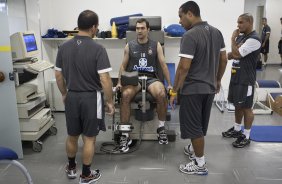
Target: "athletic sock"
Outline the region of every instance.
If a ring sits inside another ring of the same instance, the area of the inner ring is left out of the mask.
[[[87,177],[88,176],[90,175],[91,171],[90,169],[91,165],[92,164],[88,165],[83,164],[82,171],[82,175]]]
[[[159,127],[163,127],[165,123],[165,121],[160,121],[159,119]]]
[[[67,167],[71,168],[75,168],[76,166],[75,158],[77,157],[70,158],[72,157],[68,157],[69,166]]]
[[[250,135],[251,129],[244,129],[244,132],[243,133],[246,137],[248,140],[250,137]]]
[[[205,163],[205,157],[203,156],[201,157],[194,157],[196,158],[196,162],[197,162],[199,167],[202,167]]]
[[[235,122],[234,125],[234,130],[236,131],[240,131],[241,129],[241,124],[239,124]]]

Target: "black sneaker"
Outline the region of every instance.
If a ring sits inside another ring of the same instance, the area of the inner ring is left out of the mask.
[[[244,134],[240,134],[242,135],[238,137],[236,141],[231,144],[236,148],[242,148],[250,144],[250,142],[251,142],[249,138],[248,140]]]
[[[224,132],[222,132],[222,136],[228,138],[238,138],[241,134],[242,136],[242,131],[241,130],[239,131],[234,130],[234,127],[231,128]]]
[[[168,144],[168,139],[166,131],[163,125],[162,127],[160,127],[157,129],[158,137],[159,144]]]
[[[129,150],[129,146],[132,142],[132,140],[128,137],[124,136],[126,135],[121,135],[120,137],[119,144],[119,148],[120,152],[128,152]]]
[[[91,170],[91,171],[90,175],[86,177],[87,176],[80,175],[79,182],[79,184],[90,184],[94,182],[95,182],[100,179],[101,175],[102,174],[98,171],[100,170]]]

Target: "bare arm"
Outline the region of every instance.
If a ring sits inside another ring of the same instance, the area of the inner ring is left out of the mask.
[[[124,52],[124,56],[123,61],[120,67],[118,79],[118,85],[122,84],[121,83],[121,74],[124,70],[125,71],[126,68],[128,64],[129,58],[129,48],[128,43],[125,47]]]
[[[173,89],[174,92],[177,92],[182,86],[184,82],[189,70],[191,65],[192,59],[186,58],[181,57],[181,58],[178,65],[175,78]]]
[[[65,82],[63,75],[61,71],[57,71],[56,69],[55,74],[55,76],[57,84],[58,87],[62,95],[63,96],[67,94],[67,90]]]
[[[236,39],[239,35],[239,30],[237,29],[233,32],[231,40],[231,47],[232,51],[228,53],[228,57],[229,61],[231,59],[240,59],[241,57],[241,56],[239,52],[239,47],[236,42]]]
[[[164,56],[162,47],[158,41],[157,49],[158,57],[158,58],[161,67],[165,78],[168,83],[169,86],[171,86],[170,75],[165,61],[165,57]]]
[[[221,51],[223,52],[220,52],[219,69],[218,67],[217,78],[217,92],[219,92],[221,84],[221,80],[225,71],[227,63],[226,51]]]
[[[270,34],[271,33],[267,33],[264,41],[262,45],[265,46],[266,42],[269,40]]]
[[[60,91],[62,96],[63,102],[65,102],[66,94],[67,94],[67,90],[65,82],[63,75],[61,71],[57,71],[57,69],[55,72],[55,76],[58,88]]]
[[[192,59],[185,58],[181,57],[181,58],[178,65],[175,77],[174,85],[172,90],[170,92],[171,97],[170,95],[169,103],[172,109],[174,109],[174,101],[177,95],[177,91],[182,87],[186,77],[189,71],[191,65]]]
[[[99,74],[101,83],[104,93],[106,102],[111,103],[109,104],[113,104],[113,100],[112,85],[112,81],[110,76],[108,72],[104,73],[101,73]]]

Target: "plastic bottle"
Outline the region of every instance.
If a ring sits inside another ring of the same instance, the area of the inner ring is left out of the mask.
[[[112,23],[112,28],[111,32],[112,34],[112,38],[117,38],[118,34],[117,33],[117,28],[115,22]]]

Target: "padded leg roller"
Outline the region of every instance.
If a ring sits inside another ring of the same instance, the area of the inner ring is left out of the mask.
[[[119,125],[118,124],[117,129],[120,133],[128,133],[133,131],[131,130],[135,128],[131,125],[133,124],[121,124],[123,125]]]

